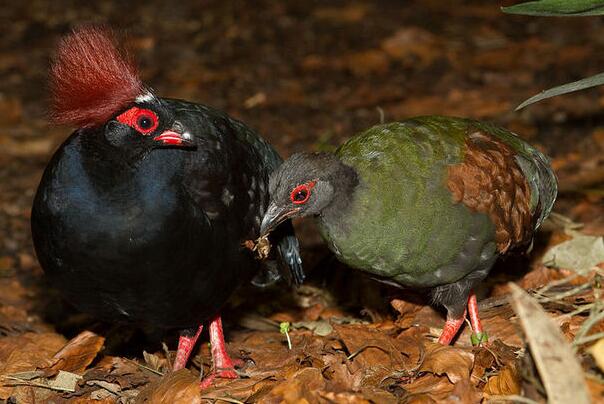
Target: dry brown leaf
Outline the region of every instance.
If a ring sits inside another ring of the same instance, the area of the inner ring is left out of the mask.
[[[371,389],[369,388],[365,388],[361,390],[362,396],[368,399],[373,403],[388,404],[392,403],[393,404],[400,401],[392,394],[382,389],[375,388]]]
[[[101,380],[101,382],[116,383],[120,386],[121,390],[128,390],[148,383],[150,379],[160,378],[158,376],[149,372],[144,372],[141,368],[131,361],[117,357],[104,357],[93,369],[89,369],[84,375],[84,382],[93,384]]]
[[[371,391],[364,390],[360,393],[346,392],[336,392],[332,391],[328,392],[319,392],[320,397],[324,399],[329,403],[342,404],[370,404],[374,403],[387,404],[396,404],[398,401],[395,396],[383,390],[376,389]]]
[[[487,118],[496,116],[509,111],[511,104],[509,100],[505,99],[498,99],[495,95],[486,99],[481,91],[472,90],[464,90],[454,89],[444,96],[442,94],[421,96],[414,97],[387,107],[386,111],[389,116],[408,116],[428,114],[434,111],[448,111],[451,115],[465,116],[475,118]]]
[[[450,397],[446,400],[449,402],[454,403],[480,403],[482,398],[482,393],[477,390],[470,382],[469,380],[461,380],[460,382],[456,383]]]
[[[253,378],[227,379],[216,379],[211,386],[202,391],[202,398],[205,399],[225,397],[229,397],[244,402],[256,402],[269,393],[276,383],[269,378],[263,378],[251,377]]]
[[[399,299],[392,299],[390,305],[402,316],[415,313],[425,307],[425,305]]]
[[[311,403],[318,402],[318,391],[325,389],[325,380],[322,375],[320,369],[314,368],[305,368],[298,371],[289,377],[283,382],[274,387],[269,394],[262,398],[258,403],[268,403],[280,402],[291,403]]]
[[[401,352],[400,346],[401,341],[391,337],[384,333],[368,327],[364,325],[334,325],[334,329],[347,348],[350,353],[351,360],[357,363],[362,367],[383,367],[393,369],[397,369],[404,368],[408,361]]]
[[[307,321],[314,321],[318,320],[325,308],[322,304],[318,303],[304,310],[303,315],[303,319]]]
[[[81,375],[94,359],[103,346],[105,339],[102,337],[90,331],[84,331],[72,339],[53,356],[51,365],[47,367],[41,367],[46,377],[57,374],[61,370]]]
[[[139,394],[136,399],[136,403],[149,403],[153,404],[158,403],[191,404],[198,404],[202,402],[199,385],[199,380],[187,369],[181,369],[181,370],[171,373],[145,387]]]
[[[355,75],[360,76],[365,76],[371,74],[376,74],[385,73],[388,71],[390,63],[389,59],[383,51],[375,49],[371,49],[360,52],[350,54],[345,56],[342,61],[343,67],[350,71]]]
[[[321,313],[319,318],[328,320],[335,317],[338,318],[342,318],[346,317],[346,313],[340,308],[330,307],[326,307]]]
[[[304,58],[302,62],[302,69],[309,71],[327,70],[344,71],[349,71],[357,76],[365,76],[371,74],[383,74],[388,71],[390,64],[390,60],[384,51],[377,49],[369,49],[363,51],[346,54],[339,56],[333,56],[327,57],[315,55],[310,55]]]
[[[408,384],[402,385],[402,387],[408,394],[403,397],[405,403],[437,403],[442,402],[451,396],[454,386],[447,377],[442,376],[442,377],[431,374],[427,374],[416,379],[412,382]]]
[[[604,402],[604,385],[601,381],[588,378],[586,381],[591,395],[592,403],[597,404],[595,403],[600,403]]]
[[[417,313],[426,306],[424,305],[407,301],[399,299],[393,299],[390,304],[399,314],[396,320],[395,324],[399,327],[404,329],[413,326],[417,321]]]
[[[399,30],[389,37],[382,41],[381,47],[386,54],[392,58],[400,60],[409,65],[425,67],[429,65],[439,57],[443,55],[442,49],[440,47],[437,37],[428,31],[418,27],[411,26]]]
[[[23,109],[22,100],[17,97],[8,97],[4,96],[0,98],[0,114],[2,117],[2,126],[8,126],[16,124],[20,122],[22,118],[23,113]]]
[[[426,346],[426,351],[424,359],[418,371],[432,373],[436,375],[446,375],[452,383],[457,383],[463,380],[468,380],[470,375],[474,360],[474,354],[457,347],[443,345],[435,343],[428,343]]]
[[[334,22],[349,23],[355,23],[361,21],[365,16],[369,10],[368,5],[357,3],[351,4],[341,7],[321,7],[314,10],[313,15],[320,19],[330,20]]]
[[[404,403],[415,403],[419,404],[430,403],[479,403],[481,398],[481,393],[467,380],[463,380],[453,385],[445,376],[440,377],[430,374],[426,375],[416,380],[410,384],[401,386],[410,394],[404,396]]]
[[[335,355],[331,354],[329,355],[324,355],[325,367],[322,371],[323,377],[328,381],[331,388],[337,391],[342,390],[358,390],[360,387],[362,372],[357,372],[353,375],[350,371],[350,369],[347,365],[347,358],[342,354]]]
[[[303,348],[313,347],[319,341],[316,337],[312,337],[310,332],[302,331],[294,331],[289,333],[292,340],[293,349],[289,350],[284,336],[278,332],[270,332],[258,331],[241,335],[238,344],[245,348],[247,355],[256,365],[245,370],[247,376],[261,378],[268,377],[272,377],[285,367],[291,367],[297,370],[301,366],[297,364],[297,360],[300,356],[304,357]]]
[[[590,401],[582,370],[570,346],[565,339],[558,327],[541,307],[537,301],[515,284],[511,283],[509,285],[512,291],[511,304],[519,317],[536,365],[548,395],[548,400],[552,403],[567,403],[572,402],[578,404],[589,403]]]
[[[471,378],[475,383],[484,377],[486,370],[495,367],[497,363],[496,359],[493,353],[481,346],[475,350],[475,354],[473,366],[471,374]]]
[[[539,52],[542,57],[546,56],[550,59],[554,60],[559,56],[553,51],[552,45],[537,38],[532,38],[517,44],[509,44],[504,47],[493,49],[486,49],[476,54],[471,61],[472,66],[484,69],[507,71],[520,69],[530,63],[535,63],[544,62],[543,59],[535,58],[535,53]]]
[[[27,333],[22,335],[0,339],[0,377],[9,375],[20,372],[31,371],[37,368],[49,365],[52,355],[58,351],[65,343],[65,338],[55,333],[45,333],[39,334],[31,333]],[[0,391],[0,399],[6,399],[11,395],[22,399],[23,403],[36,399],[41,400],[49,394],[50,390],[40,389],[35,389],[25,386],[7,386],[11,383],[2,377]]]
[[[489,378],[484,388],[484,393],[490,395],[512,395],[519,394],[521,390],[520,377],[515,365],[512,364],[505,367],[497,374]]]
[[[163,369],[168,369],[168,361],[163,354],[159,355],[143,351],[143,358],[147,366],[152,369],[159,372]]]
[[[109,395],[103,398],[79,397],[71,399],[67,402],[70,404],[90,404],[92,399],[94,404],[115,404],[116,402],[115,396],[114,396],[109,393],[106,393]],[[55,400],[52,402],[61,403],[59,400]]]
[[[22,335],[0,339],[0,374],[6,374],[32,370],[47,365],[52,357],[65,343],[65,338],[58,334],[54,333],[43,333],[39,334],[33,333],[27,333]]]
[[[540,264],[537,268],[527,273],[519,282],[519,286],[525,289],[530,289],[542,287],[546,285],[552,281],[557,280],[564,278],[564,275],[560,273],[560,271],[552,268],[548,268]],[[502,285],[502,294],[509,295],[509,289],[506,285]]]
[[[486,370],[494,370],[503,368],[507,366],[512,366],[516,367],[519,360],[517,356],[518,348],[507,345],[502,341],[498,339],[490,341],[488,347],[486,346],[474,348],[475,358],[471,376],[471,380],[478,382],[484,377]]]

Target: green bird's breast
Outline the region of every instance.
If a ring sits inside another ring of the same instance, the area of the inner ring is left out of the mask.
[[[354,168],[359,178],[359,185],[351,197],[348,214],[342,216],[336,227],[318,217],[319,227],[331,250],[346,264],[403,285],[428,287],[455,282],[484,263],[491,265],[497,253],[494,225],[486,214],[469,210],[464,204],[455,202],[446,184],[448,166],[459,164],[463,159],[463,147],[466,135],[466,121],[460,120],[427,118],[376,126],[352,138],[337,150],[336,155],[344,163]]]

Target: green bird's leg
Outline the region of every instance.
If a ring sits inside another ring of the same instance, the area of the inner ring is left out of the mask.
[[[450,318],[448,315],[444,326],[441,334],[437,342],[444,345],[449,345],[458,332],[460,328],[463,324],[466,316],[466,309],[463,313],[459,318]]]
[[[470,322],[471,327],[473,332],[471,336],[471,341],[474,346],[479,346],[488,343],[488,335],[483,329],[479,315],[479,314],[476,296],[472,289],[469,296],[467,305]]]
[[[476,296],[473,290],[470,290],[470,292],[467,303],[467,308],[459,318],[452,318],[448,316],[440,336],[438,342],[444,345],[449,345],[457,334],[464,322],[467,313],[470,320],[470,324],[472,329],[471,341],[474,346],[479,346],[488,343],[488,335],[483,329],[479,315]]]

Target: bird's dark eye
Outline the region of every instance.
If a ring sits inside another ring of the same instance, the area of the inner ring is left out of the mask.
[[[298,202],[300,203],[304,201],[308,198],[308,193],[306,190],[302,189],[303,190],[299,190],[294,196],[294,202]]]
[[[117,117],[118,121],[130,126],[142,134],[148,134],[154,131],[159,124],[158,117],[155,112],[148,109],[142,109],[134,106]]]
[[[148,130],[152,127],[154,123],[151,117],[146,115],[142,115],[137,119],[137,123],[138,127],[144,130]]]
[[[303,204],[307,202],[311,194],[311,189],[315,186],[315,181],[311,181],[307,183],[299,185],[293,189],[291,193],[290,192],[290,197],[291,201],[295,204]]]

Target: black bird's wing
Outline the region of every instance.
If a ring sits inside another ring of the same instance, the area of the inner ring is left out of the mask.
[[[200,202],[209,216],[223,217],[229,215],[224,206],[224,199],[230,196],[221,193],[226,188],[237,190],[235,198],[247,198],[238,204],[246,208],[245,212],[237,211],[236,213],[244,227],[253,231],[247,235],[247,239],[255,239],[259,235],[260,223],[269,202],[268,181],[270,173],[281,164],[282,159],[271,145],[244,124],[231,118],[222,112],[209,107],[178,100],[165,100],[175,111],[194,113],[184,115],[189,117],[196,115],[203,119],[189,123],[199,129],[195,136],[203,163],[196,165],[197,169],[205,170],[211,168],[212,175],[195,175],[193,180],[195,184],[188,189],[194,194],[194,198]],[[252,283],[258,286],[268,286],[283,277],[298,285],[302,283],[305,277],[302,266],[298,242],[292,225],[289,221],[281,226],[278,232],[271,236],[271,241],[277,248],[277,262],[268,260],[264,262],[259,273],[253,278]],[[256,154],[257,158],[251,160],[244,157],[251,153]],[[250,161],[262,163],[245,164]]]
[[[277,247],[278,249],[278,255],[283,263],[282,265],[289,269],[289,273],[294,284],[298,286],[302,284],[305,278],[305,274],[303,269],[298,240],[297,241],[291,221],[287,221],[281,225],[284,235],[279,239]]]
[[[257,276],[253,278],[252,283],[257,286],[264,287],[269,286],[283,277],[291,284],[298,286],[302,284],[305,278],[299,246],[292,223],[288,220],[280,225],[278,229],[271,234],[271,240],[277,247],[277,263],[269,260],[265,262],[261,271]],[[274,148],[266,142],[262,138],[240,123],[235,121],[234,123],[238,128],[238,132],[246,133],[246,137],[263,158],[266,171],[265,194],[265,202],[262,208],[263,216],[268,204],[268,177],[283,161]]]

